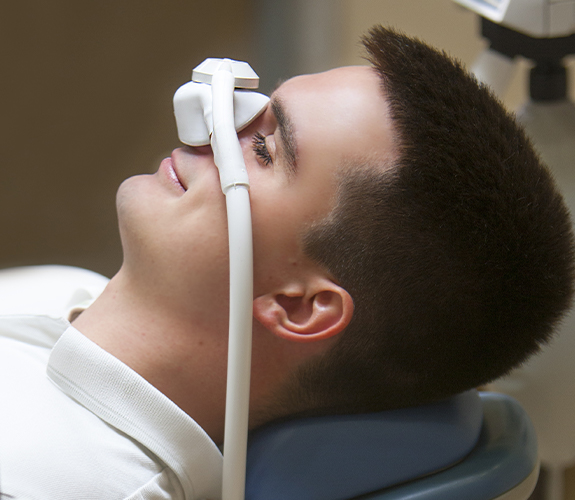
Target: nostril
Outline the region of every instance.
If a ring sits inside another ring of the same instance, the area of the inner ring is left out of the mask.
[[[212,154],[212,149],[210,145],[207,145],[203,146],[186,146],[186,148],[190,153],[195,154],[204,155],[208,154]]]

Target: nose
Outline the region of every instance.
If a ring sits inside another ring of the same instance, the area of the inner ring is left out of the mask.
[[[207,145],[203,146],[184,146],[184,150],[185,149],[190,153],[196,155],[213,155],[213,153],[212,149],[210,145]]]

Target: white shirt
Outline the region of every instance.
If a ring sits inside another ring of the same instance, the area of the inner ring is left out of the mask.
[[[171,499],[192,500],[220,498],[222,457],[216,445],[194,421],[170,400],[130,368],[86,338],[64,319],[29,315],[0,316],[0,491],[19,500],[166,500]]]

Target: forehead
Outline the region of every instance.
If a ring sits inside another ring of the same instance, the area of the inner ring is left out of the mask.
[[[388,108],[377,73],[371,67],[354,66],[334,69],[323,73],[298,76],[283,83],[272,95],[272,100],[280,100],[293,127],[300,153],[311,152],[312,148],[324,154],[330,154],[334,159],[346,157],[387,158],[394,150],[393,130]]]
[[[378,94],[379,79],[374,69],[369,66],[346,66],[319,73],[299,75],[284,82],[273,92],[281,95],[295,91],[303,93],[308,92],[313,92],[317,90],[333,92],[347,92],[355,90],[371,90]]]

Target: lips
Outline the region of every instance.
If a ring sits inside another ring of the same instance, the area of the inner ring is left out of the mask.
[[[180,191],[186,192],[194,181],[197,171],[212,167],[216,170],[213,161],[213,154],[210,146],[196,147],[185,146],[173,150],[171,156],[163,160],[161,168],[165,176],[171,184],[177,186]]]
[[[171,176],[173,176],[174,181],[178,183],[184,190],[186,192],[188,188],[186,183],[184,179],[178,173],[177,168],[174,161],[172,159],[171,164]]]
[[[171,157],[163,159],[160,165],[160,169],[171,185],[177,188],[179,191],[184,192],[187,190],[186,184],[178,174],[176,168],[175,163]]]

